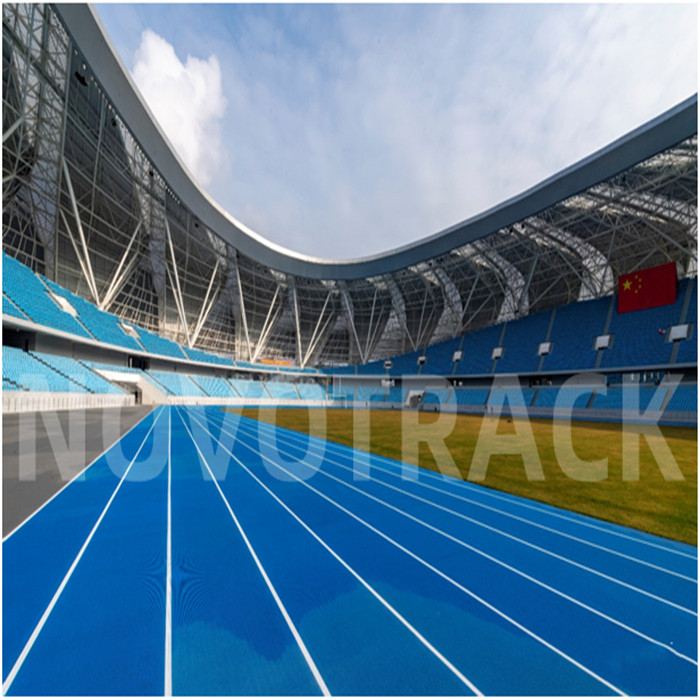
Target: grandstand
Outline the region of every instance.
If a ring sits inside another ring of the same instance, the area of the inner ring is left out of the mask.
[[[22,321],[15,328],[7,327],[8,332],[23,337],[22,331],[47,326],[54,314],[58,320],[54,328],[49,327],[36,335],[29,333],[35,344],[37,336],[52,352],[40,352],[3,345],[3,387],[6,392],[39,392],[49,395],[43,397],[43,407],[51,406],[51,397],[66,393],[84,393],[86,406],[126,405],[132,398],[122,382],[106,380],[99,370],[115,373],[128,372],[150,383],[163,399],[175,397],[201,403],[201,399],[222,399],[234,404],[243,399],[280,399],[301,401],[300,393],[291,382],[274,381],[265,386],[257,378],[257,373],[271,374],[271,366],[243,362],[239,365],[231,359],[196,349],[182,347],[173,341],[128,323],[35,273],[3,252],[3,283],[4,315]],[[50,341],[59,332],[63,339],[72,338],[75,357],[64,356]],[[123,365],[93,361],[95,348],[110,349]],[[310,383],[304,393],[305,400],[315,402],[326,400],[325,392],[318,384]],[[171,358],[192,372],[175,372],[170,362],[168,370],[160,369]],[[20,408],[20,394],[14,393],[7,398],[6,407]],[[142,365],[155,363],[154,368],[146,370],[128,366],[129,357]],[[285,368],[285,374],[315,376],[315,372]],[[233,375],[233,369],[239,370],[236,385],[229,384],[224,374]],[[196,374],[196,367],[221,374]],[[33,409],[37,404],[32,400],[26,404]],[[79,407],[75,397],[70,406]],[[13,295],[21,307],[11,300]],[[101,395],[96,402],[93,395]],[[110,403],[109,394],[115,397]]]
[[[415,373],[426,348],[444,344],[445,354],[429,353],[419,373],[447,375],[546,371],[575,364],[561,349],[562,338],[572,347],[577,333],[569,333],[586,307],[591,335],[608,322],[604,300],[614,294],[618,276],[668,261],[676,262],[680,281],[696,275],[696,97],[692,98],[513,200],[405,249],[359,261],[319,261],[274,249],[214,205],[188,176],[131,85],[90,7],[49,5],[30,11],[21,5],[6,4],[4,17],[7,76],[4,103],[5,128],[18,124],[4,143],[6,175],[3,251],[38,274],[24,290],[7,278],[3,291],[3,316],[21,319],[28,313],[35,323],[143,353],[220,365],[234,358],[239,367],[265,359],[291,363],[294,373],[318,368],[385,375],[384,358],[395,358],[392,374]],[[29,24],[44,27],[52,50],[46,54],[47,71],[66,76],[65,101],[52,91],[50,108],[27,112],[32,121],[22,121],[20,111],[35,94],[26,94],[25,73],[35,86],[48,78],[29,60]],[[549,334],[553,350],[541,363],[535,347],[520,352],[520,338],[531,331],[541,339]],[[61,134],[65,115],[65,141],[42,141],[42,159],[34,166],[25,162],[39,133]],[[575,365],[593,369],[597,358],[586,338],[580,336]],[[58,314],[42,292],[58,287],[74,309]],[[617,342],[605,356],[601,369],[613,368],[624,358]],[[610,333],[623,334],[630,319],[611,319]],[[96,319],[78,298],[111,315]],[[648,355],[649,362],[663,362],[666,346]],[[501,341],[505,351],[496,363],[489,353]],[[105,155],[96,175],[91,152]],[[56,188],[47,187],[46,169],[51,167]],[[462,351],[464,358],[454,363],[450,350]]]
[[[409,407],[487,413],[504,404],[513,412],[549,416],[557,403],[567,407],[572,390],[562,385],[577,372],[604,371],[611,385],[606,392],[577,393],[572,405],[575,417],[620,418],[623,407],[622,373],[636,375],[639,386],[639,410],[668,411],[668,421],[695,421],[696,403],[654,391],[665,374],[681,373],[686,383],[679,389],[686,398],[697,366],[697,290],[694,277],[679,281],[675,303],[623,315],[616,313],[616,294],[545,310],[390,358],[390,367],[383,360],[316,374],[311,368],[278,367],[237,361],[197,349],[188,348],[122,320],[50,281],[3,253],[4,275],[5,323],[8,335],[24,338],[23,329],[43,329],[32,337],[46,352],[3,345],[3,388],[7,396],[6,405],[18,409],[23,392],[41,394],[46,407],[52,396],[83,393],[86,405],[120,405],[143,398],[143,392],[131,392],[128,382],[106,379],[103,371],[136,373],[153,387],[156,400],[239,404],[280,402],[325,405],[339,401],[375,407]],[[523,383],[517,395],[483,385],[484,380],[518,374]],[[91,363],[95,347],[119,349],[121,364]],[[51,348],[50,337],[72,338],[74,358]],[[610,335],[610,346],[595,350],[596,337]],[[687,326],[689,333],[674,340],[670,329]],[[339,386],[327,393],[323,385],[324,379]],[[537,354],[541,343],[550,343],[548,354]],[[435,386],[434,377],[443,377],[443,387]],[[56,316],[56,328],[46,325]]]
[[[625,314],[616,313],[617,294],[548,309],[480,329],[408,353],[353,366],[326,367],[320,376],[312,367],[285,367],[241,361],[183,345],[120,318],[40,275],[3,252],[3,317],[8,337],[24,341],[25,349],[3,345],[3,388],[7,395],[6,408],[21,409],[20,392],[38,392],[45,396],[84,393],[86,406],[95,405],[93,395],[100,395],[99,405],[119,404],[143,398],[143,392],[132,395],[127,384],[108,380],[95,369],[132,372],[153,386],[155,399],[199,402],[206,400],[228,403],[306,402],[326,404],[339,401],[377,407],[414,407],[473,412],[491,412],[505,403],[512,411],[547,416],[556,404],[568,405],[570,388],[557,389],[576,373],[598,371],[621,383],[621,372],[637,376],[640,390],[639,410],[669,411],[669,420],[695,421],[696,403],[686,398],[692,381],[696,381],[697,353],[697,287],[695,278],[687,277],[678,281],[676,303]],[[577,393],[573,405],[576,417],[620,418],[623,405],[621,386],[612,386],[605,392]],[[682,398],[658,393],[641,378],[653,374],[655,383],[675,372],[683,375]],[[517,395],[477,385],[485,379],[518,374],[524,382]],[[90,363],[96,347],[112,350],[121,364]],[[71,339],[73,358],[51,347],[51,338]],[[596,349],[596,338],[609,336],[609,345]],[[431,386],[431,377],[443,377],[444,387]],[[330,393],[317,381],[339,384]],[[687,332],[676,337],[671,330],[685,327]],[[45,353],[28,348],[30,344],[47,348]],[[539,352],[543,344],[548,345],[546,353]],[[42,406],[52,405],[46,397]]]
[[[412,245],[359,261],[322,261],[278,250],[218,208],[187,174],[131,84],[89,5],[3,5],[4,84],[3,341],[3,410],[192,402],[237,405],[342,405],[481,413],[500,411],[546,417],[567,406],[575,418],[621,420],[630,386],[638,389],[635,406],[666,421],[694,425],[697,419],[697,180],[697,95],[501,206]],[[676,266],[675,302],[619,313],[619,279],[664,263]],[[40,27],[47,44],[38,49],[26,41]],[[39,95],[31,85],[50,85],[42,94],[46,109],[32,109]],[[48,75],[64,75],[58,93]],[[34,49],[42,54],[42,70],[31,56]],[[41,159],[33,157],[41,133]],[[48,187],[47,168],[58,185]]]

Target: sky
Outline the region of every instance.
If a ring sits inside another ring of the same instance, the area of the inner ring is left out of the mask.
[[[98,15],[150,108],[195,179],[225,210],[266,239],[302,254],[331,259],[356,258],[378,254],[429,236],[491,208],[585,157],[697,92],[697,6],[666,4],[481,4],[304,5],[300,4],[96,4]]]

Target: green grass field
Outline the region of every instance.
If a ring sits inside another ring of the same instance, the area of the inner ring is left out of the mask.
[[[244,415],[372,452],[479,483],[485,486],[692,544],[697,545],[697,428],[661,427],[662,441],[647,428],[638,425],[636,432],[624,438],[620,424],[573,422],[569,440],[567,424],[547,420],[523,420],[464,415],[453,416],[409,411],[322,409],[242,409]],[[432,449],[422,438],[446,445],[446,450]],[[590,462],[606,459],[608,465],[591,466]],[[651,449],[645,434],[649,435],[655,451]],[[507,450],[511,454],[489,454]],[[443,434],[444,442],[434,439]],[[576,458],[589,464],[575,463]]]

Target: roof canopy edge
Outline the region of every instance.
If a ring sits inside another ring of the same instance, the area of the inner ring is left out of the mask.
[[[243,254],[270,268],[294,275],[317,279],[359,279],[395,271],[441,255],[536,214],[553,205],[617,174],[697,133],[697,94],[584,159],[522,193],[476,216],[422,240],[382,254],[360,259],[337,261],[317,259],[287,250],[268,241],[238,221],[215,202],[195,181],[154,119],[107,35],[93,7],[85,4],[56,4],[54,9],[85,57],[93,73],[144,152],[155,165],[170,188],[202,223]]]

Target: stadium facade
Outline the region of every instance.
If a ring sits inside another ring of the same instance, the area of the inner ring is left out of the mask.
[[[45,277],[123,319],[188,347],[217,352],[245,361],[288,360],[301,367],[360,363],[413,351],[459,335],[550,308],[615,293],[618,275],[673,261],[681,279],[697,273],[697,95],[584,160],[501,205],[417,243],[376,256],[348,261],[318,260],[273,245],[222,210],[194,181],[147,109],[90,5],[3,4],[3,250]]]

